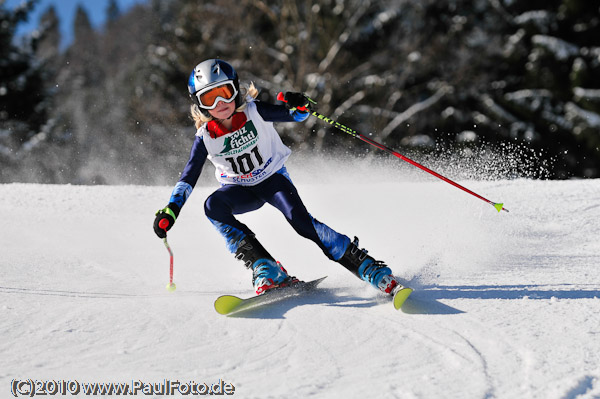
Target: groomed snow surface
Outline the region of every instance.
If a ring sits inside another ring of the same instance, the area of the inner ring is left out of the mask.
[[[175,254],[175,293],[167,293],[169,259],[167,251],[151,229],[155,211],[167,203],[172,187],[116,186],[61,186],[22,184],[0,185],[1,222],[0,293],[0,397],[10,397],[14,379],[123,383],[177,381],[213,384],[221,380],[235,387],[233,398],[527,398],[553,399],[600,398],[600,180],[561,181],[511,180],[459,182],[492,201],[503,202],[510,212],[497,213],[493,207],[445,183],[426,176],[418,181],[374,168],[355,174],[350,166],[331,165],[319,175],[308,176],[296,165],[288,168],[311,214],[340,232],[360,238],[360,242],[375,258],[384,260],[416,290],[401,311],[395,311],[388,300],[323,255],[314,244],[296,235],[280,214],[269,206],[239,218],[253,229],[262,242],[292,273],[306,280],[329,276],[314,293],[228,318],[215,313],[212,302],[221,294],[251,295],[251,274],[225,250],[224,242],[203,214],[203,201],[217,186],[198,185],[167,238]]]

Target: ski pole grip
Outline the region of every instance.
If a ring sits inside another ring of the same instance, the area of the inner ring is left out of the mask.
[[[285,94],[284,96],[283,92],[279,92],[277,96],[277,100],[280,101],[288,103],[287,102],[289,101],[285,100]],[[297,107],[295,108],[301,111],[303,111],[305,112],[309,110],[305,107],[303,106],[301,107]]]
[[[169,222],[167,219],[161,219],[159,223],[159,228],[160,228],[166,231],[170,223]]]

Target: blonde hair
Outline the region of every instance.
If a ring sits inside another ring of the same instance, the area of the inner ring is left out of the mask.
[[[242,101],[240,106],[236,108],[235,112],[242,112],[246,108],[247,104],[248,96],[251,99],[255,99],[258,95],[258,89],[255,87],[252,81],[249,86],[240,87],[240,91],[237,96],[241,96]],[[205,123],[215,119],[211,116],[204,115],[197,104],[193,104],[190,110],[192,118],[195,124],[196,129],[198,129]]]

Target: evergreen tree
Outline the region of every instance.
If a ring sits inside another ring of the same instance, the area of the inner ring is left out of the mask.
[[[72,46],[67,50],[67,58],[71,66],[71,73],[75,75],[74,78],[79,79],[79,84],[94,85],[101,83],[101,74],[103,65],[98,63],[99,51],[97,40],[97,36],[91,24],[87,11],[80,5],[78,5],[73,24],[74,38]]]
[[[42,16],[40,22],[40,36],[37,48],[37,56],[42,60],[52,60],[56,59],[60,51],[61,32],[59,28],[60,22],[55,9],[54,6],[50,6]]]
[[[43,71],[35,55],[36,39],[32,36],[16,39],[15,34],[18,24],[26,20],[37,1],[30,0],[23,3],[12,10],[7,9],[4,3],[0,3],[0,147],[0,181],[5,182],[13,181],[23,170],[18,170],[23,162],[45,137],[43,129],[48,117],[48,96]]]
[[[600,88],[598,54],[600,46],[600,15],[597,3],[580,0],[556,0],[549,2],[532,2],[521,0],[512,3],[507,9],[511,17],[501,57],[497,57],[499,89],[489,92],[492,100],[515,118],[506,134],[512,139],[522,140],[531,146],[548,152],[554,159],[553,177],[563,178],[573,176],[595,177],[600,176],[600,97],[597,93]]]
[[[60,39],[53,8],[44,15],[38,35],[15,46],[15,24],[25,18],[35,1],[13,11],[2,9],[0,28],[0,130],[0,162],[34,170],[47,181],[86,183],[160,183],[176,178],[195,132],[188,117],[190,104],[185,83],[194,65],[210,57],[228,60],[239,70],[241,82],[253,81],[260,90],[259,100],[273,101],[278,91],[301,90],[318,101],[318,111],[413,157],[433,162],[448,149],[459,152],[468,164],[486,156],[486,147],[504,148],[516,145],[530,153],[513,155],[507,175],[523,173],[541,177],[600,176],[600,80],[600,22],[596,3],[584,0],[422,0],[418,2],[391,0],[308,0],[303,2],[152,0],[121,13],[115,0],[108,2],[106,27],[95,32],[85,10],[80,5],[74,22],[75,40],[62,54],[57,47]],[[291,147],[383,155],[311,118],[302,125],[282,124],[279,129],[285,142]],[[44,150],[44,156],[34,159],[33,154]],[[156,168],[157,156],[166,161]],[[549,174],[538,172],[547,167]]]
[[[120,17],[121,13],[119,6],[116,0],[109,0],[109,2],[106,11],[106,25],[110,25],[117,21]]]

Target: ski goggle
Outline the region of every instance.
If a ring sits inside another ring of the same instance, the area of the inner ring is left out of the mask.
[[[214,109],[219,101],[229,103],[233,101],[238,93],[238,92],[233,83],[233,81],[229,80],[218,86],[203,89],[195,93],[201,107],[205,109]]]

